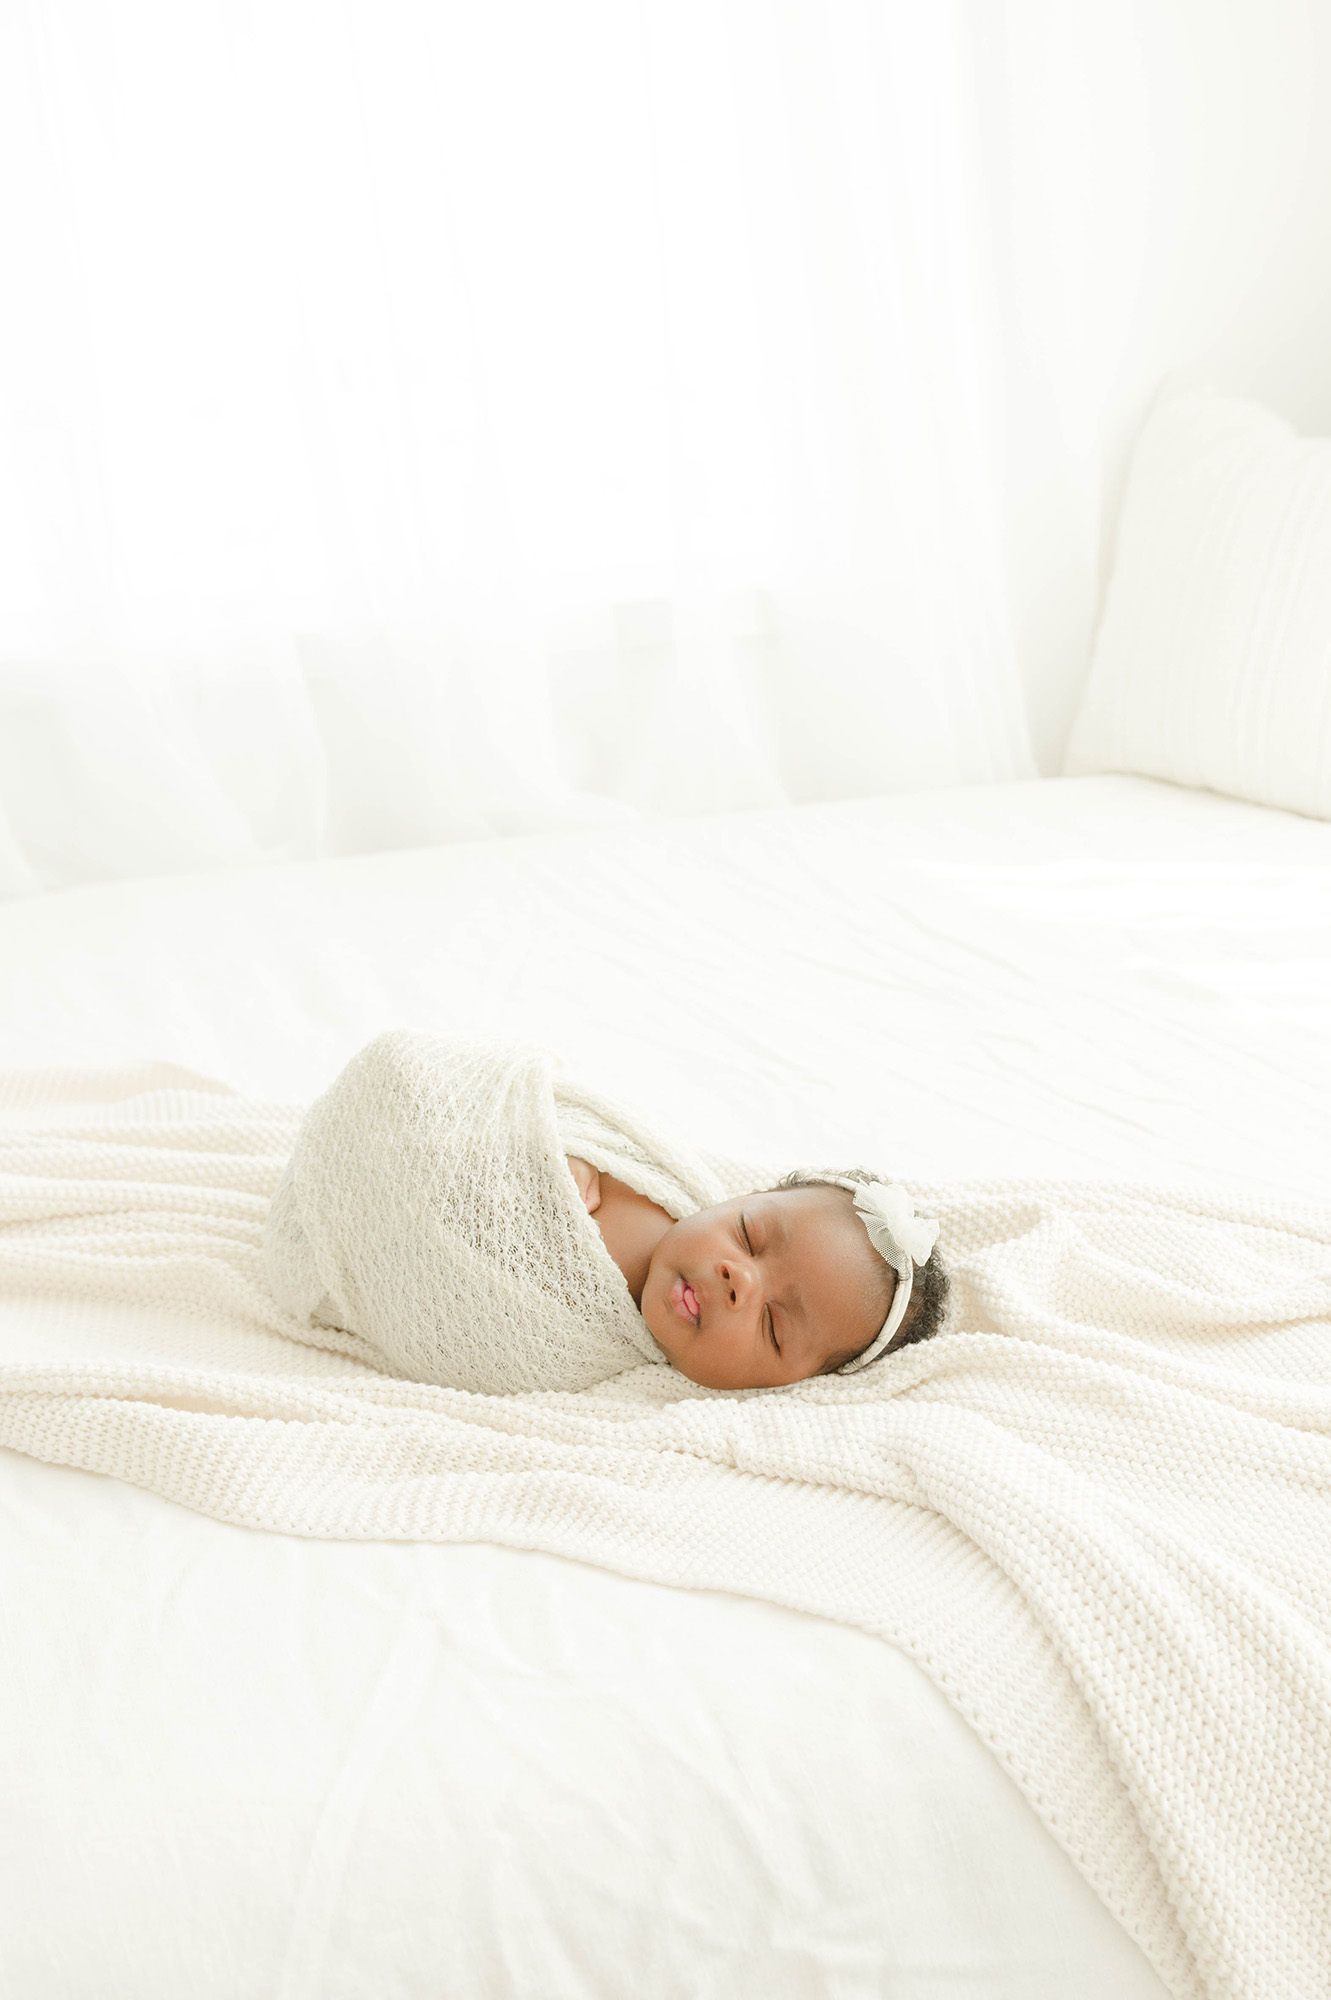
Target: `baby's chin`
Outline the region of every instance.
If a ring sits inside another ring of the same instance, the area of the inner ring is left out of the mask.
[[[640,1309],[644,1320],[656,1343],[681,1372],[688,1373],[677,1357],[685,1351],[687,1330],[671,1309],[668,1296],[671,1274],[668,1261],[654,1254],[649,1266],[643,1289]]]
[[[669,1295],[677,1273],[668,1249],[672,1231],[667,1231],[652,1257],[643,1289],[640,1310],[653,1339],[674,1368],[692,1382],[704,1387],[723,1386],[707,1380],[710,1357],[703,1351],[694,1328],[676,1314],[671,1306]]]

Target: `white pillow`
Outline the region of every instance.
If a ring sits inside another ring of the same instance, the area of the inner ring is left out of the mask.
[[[1331,819],[1331,440],[1300,439],[1286,422],[1258,406],[1193,391],[1161,401],[1151,412],[1137,441],[1118,530],[1114,564],[1085,692],[1073,731],[1066,770],[1136,772]]]

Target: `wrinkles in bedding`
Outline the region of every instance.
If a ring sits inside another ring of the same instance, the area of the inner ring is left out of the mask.
[[[261,1096],[310,1097],[369,1036],[393,1025],[525,1035],[559,1049],[590,1082],[682,1127],[696,1143],[736,1156],[859,1159],[907,1176],[1209,1177],[1318,1199],[1331,1192],[1331,1158],[1323,1141],[1331,1105],[1331,835],[1325,825],[1137,779],[1096,778],[617,831],[613,837],[549,838],[71,892],[0,910],[0,985],[9,1065],[168,1057]]]
[[[946,1702],[900,1654],[861,1633],[713,1594],[665,1591],[555,1559],[498,1549],[329,1544],[256,1536],[170,1508],[134,1489],[23,1461],[21,1479],[0,1478],[7,1602],[43,1606],[43,1617],[5,1623],[0,1743],[8,1809],[0,1819],[0,1947],[7,1991],[42,2000],[366,2000],[366,1996],[605,1996],[634,1993],[736,1997],[997,1995],[997,2000],[1159,2000],[1143,1962]]]

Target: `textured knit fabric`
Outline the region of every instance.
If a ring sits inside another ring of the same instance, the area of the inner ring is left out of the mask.
[[[277,1340],[263,1370],[237,1364],[261,1330],[284,1331],[262,1283],[262,1222],[297,1121],[287,1114],[172,1087],[82,1111],[54,1132],[37,1131],[39,1085],[27,1082],[24,1127],[7,1138],[0,1281],[7,1289],[169,1303],[179,1314],[184,1360],[16,1361],[0,1369],[0,1441],[40,1458],[120,1476],[231,1523],[309,1536],[494,1542],[555,1552],[658,1582],[759,1596],[882,1634],[912,1655],[974,1726],[1180,2000],[1325,2000],[1331,1951],[1331,1214],[1225,1193],[1077,1184],[920,1187],[954,1280],[956,1329],[850,1378],[819,1378],[774,1391],[711,1393],[647,1364],[585,1392],[490,1397],[404,1382]]]
[[[520,1045],[403,1032],[382,1036],[357,1055],[305,1118],[271,1206],[265,1246],[266,1270],[275,1298],[305,1325],[335,1327],[361,1336],[365,1358],[405,1378],[484,1393],[583,1389],[646,1361],[666,1365],[577,1190],[566,1156],[575,1152],[639,1189],[677,1217],[722,1199],[729,1188],[720,1164],[690,1155],[558,1073],[551,1055]],[[761,1181],[739,1172],[741,1188]]]

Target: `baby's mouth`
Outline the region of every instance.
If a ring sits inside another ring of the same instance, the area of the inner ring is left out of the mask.
[[[669,1301],[676,1314],[696,1326],[700,1325],[701,1309],[700,1302],[694,1290],[681,1275],[676,1280],[670,1290]]]

